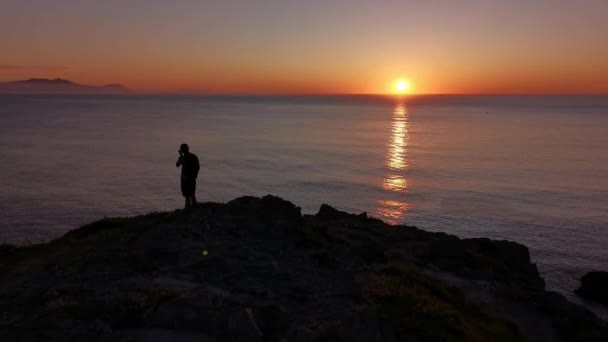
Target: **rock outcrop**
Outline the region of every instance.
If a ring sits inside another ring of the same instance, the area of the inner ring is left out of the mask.
[[[301,215],[300,208],[277,197],[267,196],[262,198],[242,197],[225,204],[205,203],[192,210],[156,213],[130,218],[109,218],[81,227],[49,243],[22,247],[0,246],[0,341],[403,341],[607,341],[607,326],[592,313],[557,294],[545,291],[544,283],[524,246],[512,242],[483,239],[462,239],[443,233],[433,233],[407,226],[392,226],[363,214],[354,216],[323,205],[317,215]]]
[[[581,278],[581,287],[576,290],[577,294],[594,301],[608,305],[608,272],[597,271],[593,271],[586,274]]]

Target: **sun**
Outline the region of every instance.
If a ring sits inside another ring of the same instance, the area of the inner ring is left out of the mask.
[[[399,81],[395,82],[395,89],[397,93],[405,93],[407,92],[409,88],[409,84],[407,81],[403,80],[397,80]]]

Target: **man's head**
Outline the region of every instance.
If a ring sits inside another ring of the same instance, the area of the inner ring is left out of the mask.
[[[184,143],[185,144],[181,144],[180,149],[180,151],[186,154],[189,153],[189,147],[188,145]]]

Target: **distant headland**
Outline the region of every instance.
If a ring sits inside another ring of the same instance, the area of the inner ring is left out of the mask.
[[[54,79],[36,78],[6,82],[0,82],[0,93],[80,93],[111,94],[123,94],[130,93],[130,90],[122,85],[118,84],[94,85],[84,85],[69,80],[58,78]]]

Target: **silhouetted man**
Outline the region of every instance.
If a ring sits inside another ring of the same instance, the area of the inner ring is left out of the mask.
[[[181,174],[181,189],[182,193],[185,198],[185,208],[190,208],[196,204],[195,192],[196,190],[196,181],[200,167],[198,157],[194,154],[189,152],[189,146],[186,144],[182,144],[178,152],[180,156],[176,163],[176,167],[182,167]]]

